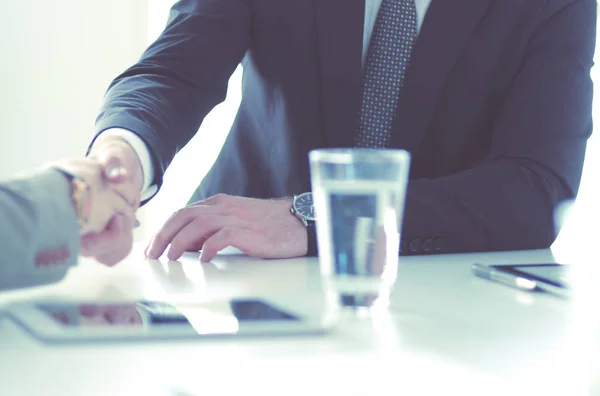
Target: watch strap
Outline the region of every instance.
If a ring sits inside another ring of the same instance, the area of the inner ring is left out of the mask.
[[[302,222],[306,229],[307,235],[307,256],[317,256],[318,254],[316,232],[316,224],[315,220],[311,220],[304,217],[297,212],[294,207],[294,203],[296,199],[296,197],[301,194],[294,194],[292,204],[290,211],[298,220]]]
[[[311,257],[318,256],[318,248],[315,222],[311,221],[309,225],[306,227],[307,233],[307,240],[308,244],[307,255]]]

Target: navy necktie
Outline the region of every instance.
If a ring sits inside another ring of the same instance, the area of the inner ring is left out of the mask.
[[[417,22],[416,9],[414,0],[383,0],[378,13],[370,42],[364,69],[364,84],[358,131],[355,141],[355,147],[372,148],[387,148],[390,143],[391,131],[400,92],[404,82],[405,73],[410,60],[412,49],[417,36]]]

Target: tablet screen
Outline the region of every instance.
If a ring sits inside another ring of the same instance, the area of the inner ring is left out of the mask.
[[[62,325],[70,327],[99,327],[134,326],[147,328],[169,326],[190,326],[195,328],[214,329],[221,333],[227,329],[236,330],[241,322],[294,321],[299,321],[299,318],[291,314],[262,301],[254,299],[249,300],[238,299],[225,301],[197,304],[181,304],[173,305],[162,302],[142,301],[127,304],[107,303],[88,304],[66,303],[37,304],[37,308]]]

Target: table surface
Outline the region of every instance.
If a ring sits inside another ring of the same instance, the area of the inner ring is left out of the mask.
[[[399,278],[392,296],[391,314],[369,320],[347,320],[327,335],[275,338],[95,343],[68,345],[44,344],[23,331],[7,317],[0,316],[0,395],[183,395],[248,393],[253,394],[387,394],[430,395],[455,390],[461,394],[538,394],[577,395],[600,394],[598,379],[600,375],[596,304],[591,304],[592,292],[590,267],[580,273],[581,292],[569,300],[542,293],[527,293],[474,277],[469,269],[474,262],[506,264],[555,262],[550,250],[409,257],[400,258]],[[235,296],[293,297],[308,307],[318,307],[323,300],[317,260],[313,258],[282,260],[258,260],[239,255],[222,255],[209,264],[200,264],[197,254],[187,254],[178,262],[142,259],[142,246],[136,246],[130,257],[117,267],[109,268],[84,260],[60,284],[0,294],[0,307],[12,302],[45,298],[93,299],[112,301],[144,298],[180,302],[216,299]]]

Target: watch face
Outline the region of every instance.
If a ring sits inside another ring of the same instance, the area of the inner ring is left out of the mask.
[[[297,196],[294,201],[294,210],[301,216],[308,220],[315,220],[314,207],[313,202],[312,193],[308,192],[309,193],[304,193]]]

